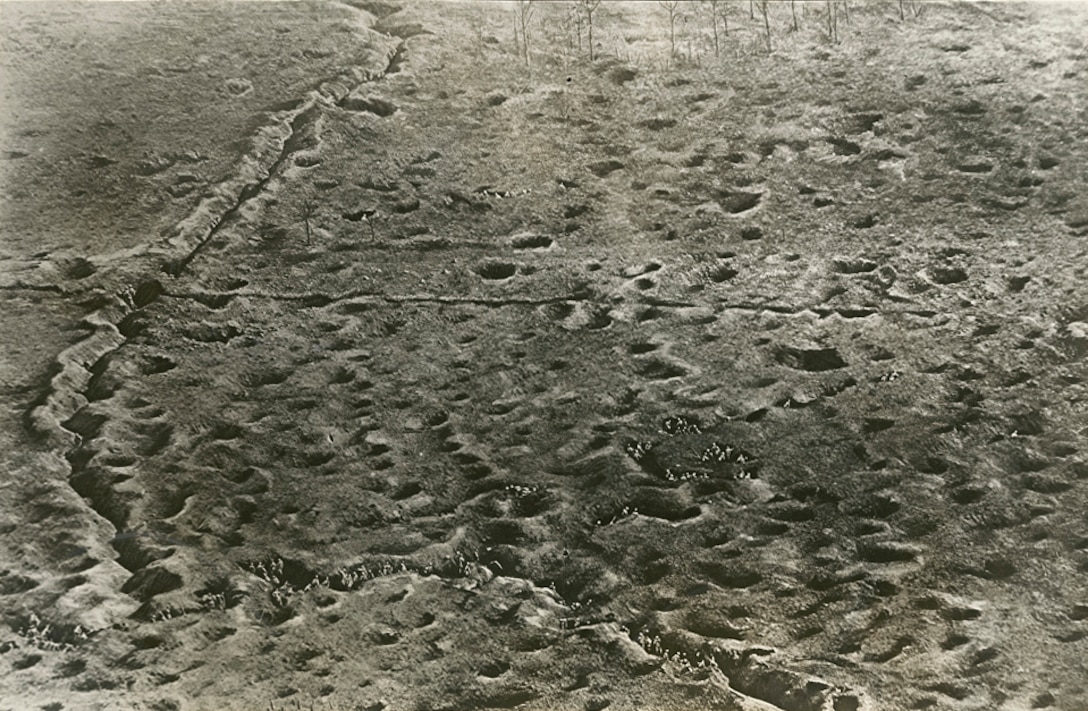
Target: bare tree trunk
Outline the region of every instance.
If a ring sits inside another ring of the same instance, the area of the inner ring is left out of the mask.
[[[796,11],[796,5],[795,0],[790,0],[790,7],[792,16],[793,24],[793,32],[799,32],[799,26]]]
[[[593,16],[596,10],[600,4],[601,0],[580,0],[580,6],[584,13],[588,31],[589,53],[590,62],[595,61],[595,49],[593,39],[593,31],[594,27]]]
[[[530,52],[527,22],[523,15],[521,23],[522,55],[528,68],[530,64]]]
[[[717,14],[716,9],[712,5],[711,11],[712,27],[714,46],[715,57],[720,57],[720,44],[717,23]]]
[[[531,69],[531,58],[530,35],[531,20],[534,10],[534,0],[518,0],[517,11],[518,21],[520,25],[521,33],[522,51],[527,68]]]
[[[837,26],[837,3],[833,0],[828,0],[825,4],[827,15],[827,35],[830,42],[838,43]]]
[[[314,204],[311,200],[308,199],[303,201],[301,207],[301,211],[306,233],[306,242],[307,246],[311,245],[312,238],[310,220],[314,216],[316,208]]]
[[[771,32],[769,24],[769,8],[768,6],[769,0],[760,0],[759,5],[765,28],[765,35],[766,45],[768,53],[772,52],[771,39]]]

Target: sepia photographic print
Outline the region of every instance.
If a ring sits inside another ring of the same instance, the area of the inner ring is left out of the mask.
[[[486,1],[478,0],[0,1],[0,711],[698,711],[1086,711],[1088,702],[1088,2],[929,0]]]

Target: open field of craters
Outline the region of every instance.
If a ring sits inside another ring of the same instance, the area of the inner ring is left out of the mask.
[[[589,21],[574,3],[532,3],[527,60],[514,2],[1,4],[3,83],[0,416],[0,709],[728,709],[740,711],[1058,710],[1088,709],[1088,7],[1074,3],[810,2],[792,4],[721,3],[716,53],[706,3],[679,3],[672,44],[662,3],[602,3]]]

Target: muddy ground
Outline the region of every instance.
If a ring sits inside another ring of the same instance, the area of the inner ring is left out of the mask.
[[[797,32],[787,3],[771,3],[771,53],[746,3],[732,3],[716,57],[702,6],[686,3],[672,60],[665,12],[657,3],[605,3],[596,15],[594,61],[566,30],[567,4],[537,5],[528,67],[515,46],[512,5],[407,1],[402,3],[0,3],[2,102],[0,449],[5,474],[0,489],[0,709],[834,709],[1082,709],[1088,707],[1088,360],[1088,8],[1078,3],[904,3],[852,3],[838,10],[837,42],[827,38],[827,3],[799,3]]]

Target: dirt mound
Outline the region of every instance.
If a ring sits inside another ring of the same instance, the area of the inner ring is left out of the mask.
[[[353,94],[346,97],[340,102],[340,106],[346,110],[371,113],[381,117],[387,117],[393,115],[397,110],[396,105],[389,101],[378,97]]]

